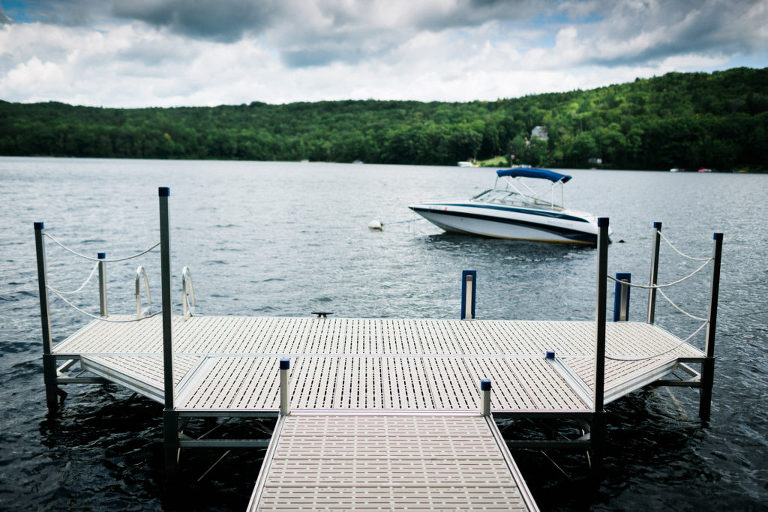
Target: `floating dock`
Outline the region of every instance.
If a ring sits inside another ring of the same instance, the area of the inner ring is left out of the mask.
[[[168,189],[160,189],[162,296],[162,314],[142,315],[140,293],[141,267],[136,280],[137,315],[108,315],[106,309],[106,259],[102,253],[96,259],[100,277],[101,315],[60,343],[52,345],[48,307],[48,290],[47,280],[43,223],[36,223],[46,390],[49,409],[56,410],[61,384],[114,382],[164,405],[163,420],[166,470],[176,472],[179,450],[196,447],[260,447],[268,449],[247,510],[538,510],[510,452],[510,447],[540,446],[557,448],[569,444],[591,450],[593,462],[599,463],[604,430],[604,405],[650,384],[701,388],[700,417],[708,420],[714,365],[714,338],[722,235],[716,233],[714,253],[695,273],[714,260],[709,314],[695,334],[706,327],[706,347],[703,351],[663,329],[653,323],[656,291],[668,285],[656,285],[661,224],[657,223],[649,286],[648,322],[627,322],[629,277],[616,275],[616,323],[606,323],[607,219],[601,219],[598,246],[597,312],[595,322],[474,320],[475,273],[467,270],[462,277],[462,320],[329,318],[322,312],[316,318],[199,316],[192,314],[194,299],[188,268],[183,270],[184,314],[171,314]],[[180,433],[180,423],[195,417],[277,418],[270,439],[190,439]],[[528,441],[503,439],[493,417],[568,419],[583,424],[583,435],[575,439]]]
[[[491,415],[591,417],[594,375],[594,322],[217,317],[195,316],[173,318],[176,413],[188,417],[211,415],[222,417],[280,413],[280,360],[291,359],[289,413],[280,417],[248,510],[390,510],[390,504],[397,510],[537,510],[492,416],[482,416],[481,379],[492,381]],[[158,316],[136,324],[95,321],[54,348],[55,358],[66,363],[76,360],[82,369],[163,403],[162,320]],[[664,377],[684,363],[702,363],[706,354],[658,327],[640,322],[607,323],[606,353],[630,360],[609,360],[606,370],[606,402],[610,401]],[[114,320],[127,320],[131,317],[110,316]]]
[[[480,379],[490,379],[493,384],[492,409],[493,413],[591,413],[593,409],[594,353],[595,322],[377,319],[189,316],[173,319],[175,408],[179,412],[278,412],[280,404],[279,360],[289,358],[291,362],[289,407],[293,410],[434,411],[480,411]],[[83,369],[163,404],[162,319],[158,316],[141,322],[121,323],[96,320],[54,347],[53,353],[58,361],[77,361]],[[606,354],[616,359],[607,360],[605,379],[605,401],[609,403],[666,375],[683,363],[701,363],[705,354],[657,326],[641,322],[618,322],[606,324]],[[131,320],[131,316],[109,316],[113,320]]]

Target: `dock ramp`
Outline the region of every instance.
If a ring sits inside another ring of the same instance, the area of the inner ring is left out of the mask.
[[[474,413],[388,413],[295,411],[280,419],[266,456],[248,508],[249,512],[300,510],[373,510],[534,511],[538,509],[493,419]]]

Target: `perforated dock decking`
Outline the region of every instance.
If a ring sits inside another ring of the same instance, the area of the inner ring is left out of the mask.
[[[177,411],[277,411],[279,404],[278,359],[291,357],[291,409],[461,410],[479,410],[479,379],[486,378],[493,380],[492,411],[497,412],[590,412],[594,375],[594,322],[459,320],[433,320],[249,317],[200,317],[174,318],[174,364]],[[161,402],[163,398],[162,323],[157,317],[135,323],[93,322],[53,348],[57,359],[80,359],[83,368]],[[668,374],[681,361],[701,361],[705,354],[658,327],[647,323],[621,322],[607,324],[606,355],[641,361],[606,361],[606,403]],[[546,350],[555,350],[555,360],[545,360]]]
[[[395,510],[530,511],[538,509],[492,418],[466,413],[425,413],[351,414],[337,413],[293,413],[280,419],[249,505],[249,511]]]
[[[480,416],[479,379],[491,379],[493,386],[491,405],[493,413],[591,415],[593,399],[595,324],[591,322],[214,317],[197,316],[173,320],[175,411],[180,414],[246,415],[279,410],[279,358],[291,358],[290,416],[280,416],[249,509],[257,510],[537,510],[492,418]],[[162,322],[156,317],[133,323],[93,322],[53,348],[56,359],[79,361],[82,368],[163,403]],[[705,354],[658,327],[644,323],[621,322],[606,325],[606,364],[606,403],[666,375],[683,361],[701,362]],[[547,350],[555,350],[556,358],[544,358]]]

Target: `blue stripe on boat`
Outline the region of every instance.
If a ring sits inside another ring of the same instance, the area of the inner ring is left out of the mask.
[[[460,203],[456,204],[442,203],[427,203],[426,206],[443,206],[460,207],[475,208],[492,209],[540,216],[572,221],[589,223],[589,220],[583,218],[565,214],[561,214],[554,212],[543,211],[511,207],[482,204]]]

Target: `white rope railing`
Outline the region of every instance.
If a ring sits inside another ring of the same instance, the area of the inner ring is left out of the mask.
[[[58,290],[53,287],[49,285],[46,285],[47,289],[59,295],[73,295],[78,293],[83,290],[88,283],[92,278],[98,269],[98,263],[96,263],[88,276],[81,286],[75,290],[71,291],[64,291]]]
[[[712,258],[698,258],[690,256],[682,252],[674,246],[670,240],[659,230],[657,232],[660,236],[667,244],[671,248],[676,252],[682,257],[694,261],[707,261]]]
[[[659,292],[669,303],[671,305],[680,312],[689,317],[695,320],[706,322],[708,321],[708,319],[696,316],[684,310],[676,304],[666,295],[662,289],[658,289]]]
[[[713,260],[710,256],[705,262],[692,272],[684,277],[675,281],[669,283],[663,284],[646,285],[628,282],[623,280],[618,280],[614,277],[609,275],[605,277],[610,280],[632,287],[644,289],[658,289],[667,288],[681,283],[694,276],[708,265]]]
[[[613,356],[606,354],[605,358],[610,360],[627,362],[640,361],[657,358],[665,355],[675,350],[688,342],[706,326],[710,323],[708,321],[704,321],[693,333],[686,338],[667,350],[663,351],[663,352],[652,355],[634,358],[626,357]]]
[[[47,233],[42,234],[47,237],[65,250],[75,255],[90,261],[105,262],[112,263],[125,261],[139,257],[155,249],[160,246],[160,242],[139,253],[127,257],[108,259],[100,259],[89,256],[76,251],[68,247],[51,235]]]
[[[71,307],[82,314],[97,320],[106,322],[119,323],[129,323],[141,321],[151,318],[160,314],[162,310],[154,313],[150,315],[138,318],[127,319],[123,320],[117,319],[111,319],[104,317],[92,314],[80,308],[68,300],[62,295],[61,295],[55,290],[51,289],[58,297]]]

